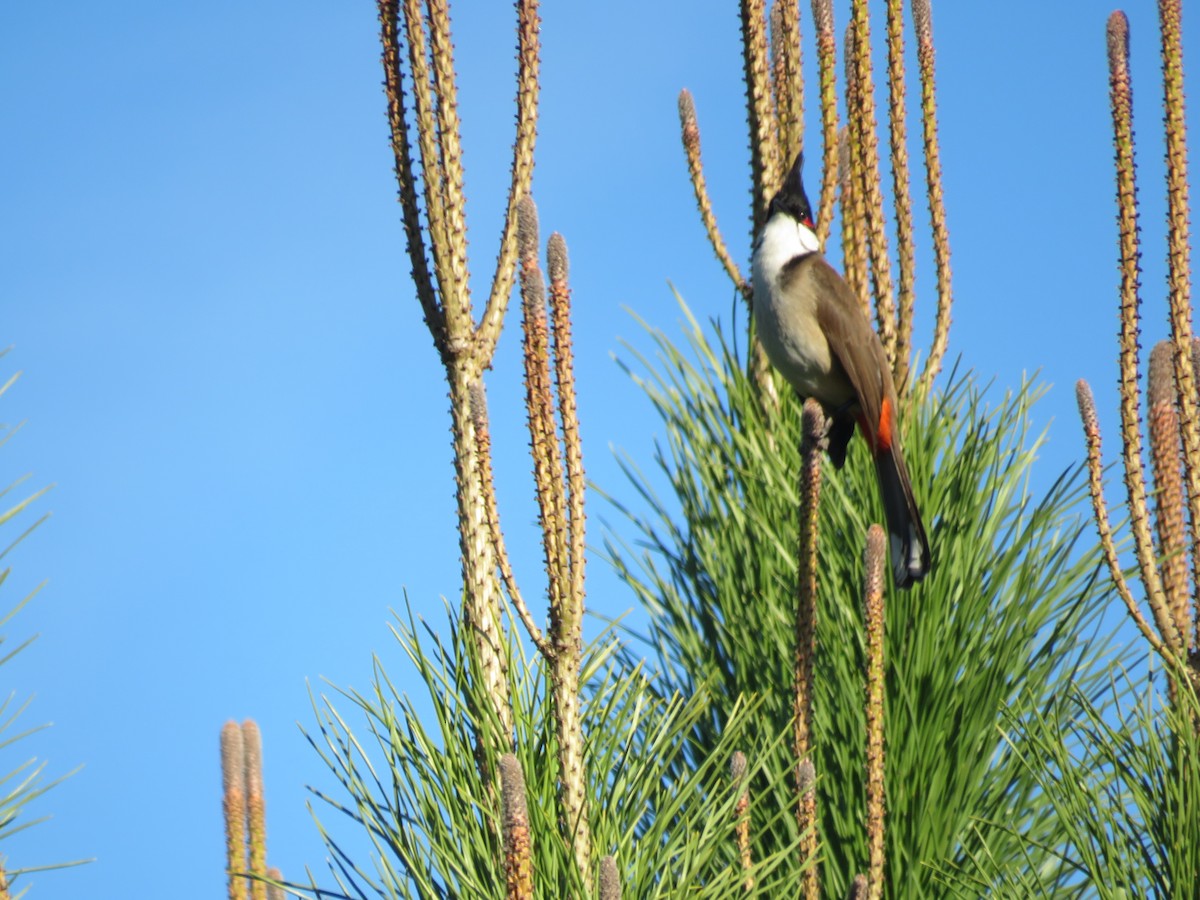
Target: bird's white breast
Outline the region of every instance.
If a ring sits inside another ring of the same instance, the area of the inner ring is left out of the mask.
[[[776,214],[767,222],[756,248],[752,264],[754,310],[758,335],[772,363],[802,396],[820,396],[824,393],[820,388],[832,365],[829,347],[818,323],[816,312],[818,298],[806,278],[791,278],[785,286],[780,278],[786,265],[798,256],[819,252],[819,246],[814,232],[789,216]]]

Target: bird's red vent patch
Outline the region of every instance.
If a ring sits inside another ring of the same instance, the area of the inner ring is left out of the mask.
[[[876,440],[878,451],[890,450],[893,442],[893,411],[890,401],[885,397],[882,402]]]

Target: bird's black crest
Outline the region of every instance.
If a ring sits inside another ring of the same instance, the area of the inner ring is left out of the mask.
[[[799,152],[782,185],[771,202],[770,210],[772,214],[778,211],[785,212],[798,221],[811,228],[813,221],[812,210],[802,182],[803,153]]]

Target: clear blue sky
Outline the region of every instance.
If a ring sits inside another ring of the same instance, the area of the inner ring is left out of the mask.
[[[324,869],[322,847],[305,809],[305,785],[329,780],[296,727],[313,725],[305,680],[366,688],[374,651],[403,684],[406,671],[387,629],[389,610],[410,602],[436,622],[459,587],[448,420],[441,372],[409,284],[387,138],[374,6],[364,2],[66,3],[0,8],[0,184],[0,345],[13,345],[0,371],[24,373],[0,409],[0,421],[28,423],[0,454],[0,483],[30,473],[29,486],[57,485],[37,508],[54,516],[12,555],[0,603],[5,610],[43,579],[49,584],[9,629],[10,640],[42,635],[19,659],[0,668],[2,692],[35,697],[24,723],[54,726],[0,753],[0,772],[35,753],[54,775],[86,767],[30,809],[53,817],[2,848],[16,868],[96,856],[88,867],[33,876],[33,898],[172,896],[210,899],[224,890],[217,733],[225,719],[255,717],[264,732],[270,854],[287,875]],[[1053,389],[1037,413],[1051,435],[1039,472],[1046,483],[1082,455],[1072,383],[1086,376],[1097,391],[1113,457],[1117,277],[1103,25],[1113,0],[1014,0],[1009,4],[935,3],[942,145],[957,297],[950,353],[1002,390],[1038,369]],[[571,248],[579,386],[588,475],[612,493],[626,490],[609,448],[620,446],[647,465],[658,421],[612,360],[623,339],[649,346],[625,307],[672,332],[679,317],[669,281],[702,317],[729,317],[733,293],[702,237],[679,145],[675,100],[682,86],[695,92],[715,208],[739,260],[746,261],[747,157],[735,2],[545,3],[542,112],[535,184],[544,231],[562,230]],[[513,16],[510,3],[461,2],[453,9],[464,128],[473,271],[480,291],[491,273],[507,175],[512,118]],[[1131,4],[1144,218],[1148,338],[1163,336],[1161,146],[1156,23],[1151,2]],[[489,383],[499,454],[500,498],[524,582],[539,579],[512,321]],[[635,602],[597,561],[589,572],[591,606],[614,615]],[[926,257],[919,272],[920,343],[927,342],[933,273]],[[590,503],[593,541],[608,510]]]

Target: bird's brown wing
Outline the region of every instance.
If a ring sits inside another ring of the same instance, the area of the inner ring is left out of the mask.
[[[929,545],[915,500],[896,429],[896,393],[882,345],[857,298],[842,278],[822,259],[814,263],[811,274],[817,288],[817,320],[832,352],[858,397],[862,425],[873,456],[891,542],[891,556],[896,586],[905,588],[926,576],[931,566]]]
[[[863,417],[871,432],[867,437],[872,445],[876,444],[886,401],[888,406],[887,416],[889,426],[896,413],[895,393],[881,342],[869,323],[858,299],[841,276],[823,259],[814,260],[810,274],[817,286],[817,317],[821,330],[826,336],[832,352],[845,372],[857,396]]]

